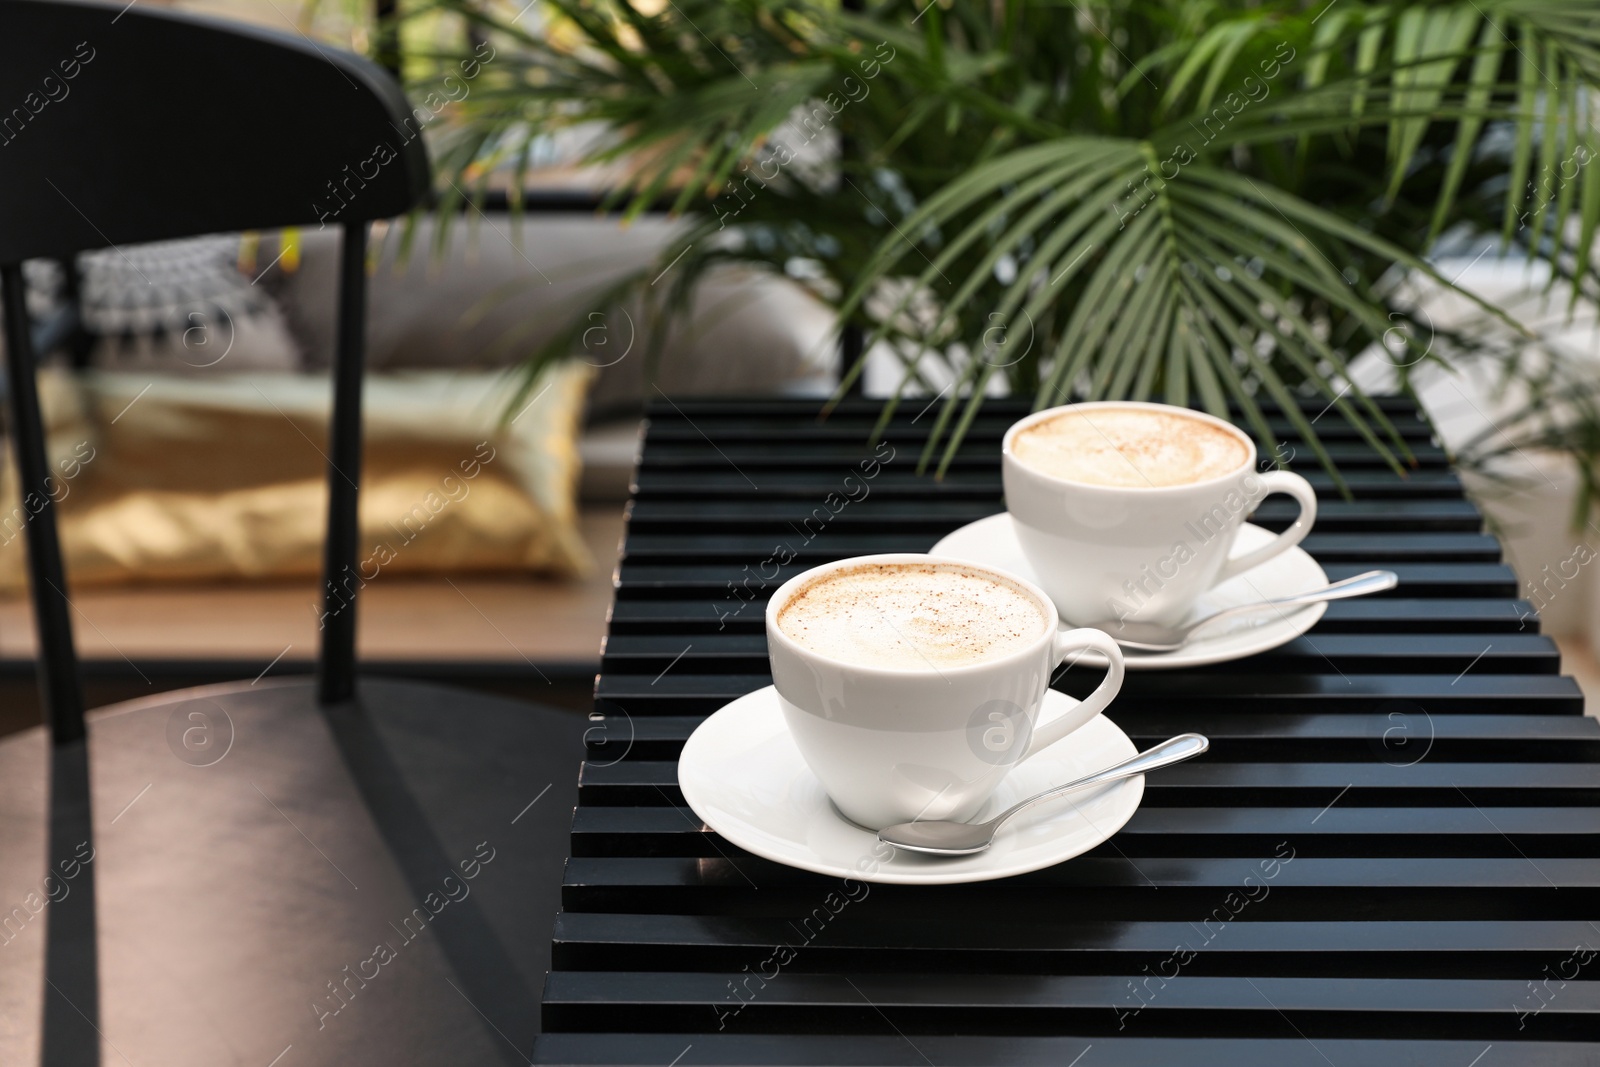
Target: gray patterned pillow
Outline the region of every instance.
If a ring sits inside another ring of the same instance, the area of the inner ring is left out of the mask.
[[[295,371],[303,362],[284,315],[268,291],[239,268],[240,236],[213,235],[100,250],[79,256],[81,283],[80,305],[84,326],[98,338],[90,357],[91,366],[103,369],[187,374],[250,371]],[[27,265],[31,305],[35,313],[46,312],[64,299],[64,271],[59,263],[35,260]]]

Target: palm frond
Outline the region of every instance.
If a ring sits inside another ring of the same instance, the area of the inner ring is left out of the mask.
[[[1441,236],[1495,232],[1572,283],[1573,300],[1600,282],[1591,248],[1600,230],[1600,172],[1593,100],[1600,83],[1600,23],[1591,0],[1455,0],[1303,4],[1290,0],[1085,0],[1067,5],[1021,0],[878,0],[861,13],[810,0],[546,0],[546,34],[528,32],[508,0],[436,0],[430,7],[505,45],[506,58],[464,104],[440,169],[464,191],[479,190],[486,169],[529,158],[530,145],[555,128],[599,127],[606,132],[586,160],[627,166],[618,193],[635,213],[664,200],[720,239],[693,246],[673,298],[681,304],[704,268],[731,257],[782,271],[804,261],[809,284],[878,347],[902,354],[902,391],[946,384],[922,466],[942,472],[995,381],[1044,405],[1072,397],[1154,397],[1224,413],[1232,404],[1270,442],[1263,404],[1269,398],[1331,471],[1316,432],[1317,412],[1335,411],[1402,470],[1410,458],[1381,410],[1349,382],[1348,362],[1383,339],[1406,313],[1399,273],[1451,287],[1427,259]],[[730,222],[716,199],[746,176],[788,124],[840,91],[850,77],[860,89],[828,121],[843,150],[824,175],[774,175]],[[984,345],[993,322],[1029,327],[1033,345],[1015,360]],[[1461,292],[1513,334],[1520,328],[1504,312]]]

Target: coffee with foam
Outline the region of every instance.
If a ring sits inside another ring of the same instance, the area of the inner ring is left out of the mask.
[[[1084,484],[1128,488],[1159,488],[1204,482],[1236,472],[1250,462],[1250,447],[1236,434],[1205,420],[1172,411],[1128,406],[1070,410],[1021,429],[1012,440],[1012,451],[1018,463],[1048,476]]]
[[[783,634],[810,652],[850,664],[900,670],[940,670],[999,658],[1034,644],[1045,632],[1049,618],[1033,596],[1018,586],[956,563],[869,564],[829,572],[797,591],[779,611],[776,623]]]

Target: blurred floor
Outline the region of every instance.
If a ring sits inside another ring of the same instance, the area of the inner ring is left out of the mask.
[[[406,673],[407,664],[455,665],[464,672],[501,675],[494,691],[586,709],[603,639],[623,521],[621,504],[583,513],[583,535],[597,563],[594,573],[580,580],[558,581],[520,575],[381,577],[362,590],[358,619],[360,657],[370,666],[383,664],[390,673]],[[317,654],[316,581],[202,586],[159,585],[81,590],[73,594],[75,637],[88,680],[90,705],[185,685],[306,670]],[[35,637],[27,600],[0,600],[0,660],[6,699],[0,701],[0,735],[38,722],[31,694]],[[470,685],[470,679],[440,677],[442,681]],[[184,664],[194,664],[199,674],[185,675]]]
[[[1562,672],[1575,678],[1583,692],[1585,700],[1585,711],[1587,715],[1600,717],[1600,662],[1595,658],[1589,635],[1572,635],[1555,639],[1561,651]]]

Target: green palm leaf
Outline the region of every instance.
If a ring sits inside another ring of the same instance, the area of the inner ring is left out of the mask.
[[[475,195],[488,162],[527,159],[531,140],[552,128],[600,124],[609,134],[589,158],[634,165],[619,193],[636,212],[663,198],[698,218],[703,240],[669,249],[684,256],[676,298],[711,266],[732,258],[800,274],[876,347],[903,359],[902,390],[943,391],[922,466],[942,473],[994,382],[1044,405],[1075,397],[1150,397],[1238,412],[1269,441],[1262,404],[1270,398],[1325,466],[1333,467],[1315,432],[1322,412],[1336,412],[1401,469],[1410,457],[1380,408],[1349,384],[1348,363],[1408,314],[1394,277],[1410,274],[1452,288],[1427,257],[1439,238],[1496,232],[1580,290],[1600,282],[1591,248],[1600,230],[1600,178],[1592,101],[1600,83],[1600,19],[1591,0],[1453,0],[1300,4],[1297,0],[1032,0],[878,0],[862,13],[794,0],[550,0],[553,37],[528,32],[511,0],[439,0],[423,10],[493,35],[509,55],[461,107],[464,134],[440,160],[455,186]],[[721,232],[714,200],[796,111],[837,90],[845,76],[871,83],[829,131],[840,147],[830,180],[780,174]],[[984,341],[995,324],[1029,331],[1030,347],[1000,350]],[[1520,329],[1504,312],[1464,293],[1511,337]],[[552,347],[530,357],[530,367],[561,354]],[[861,58],[885,56],[868,79]]]

